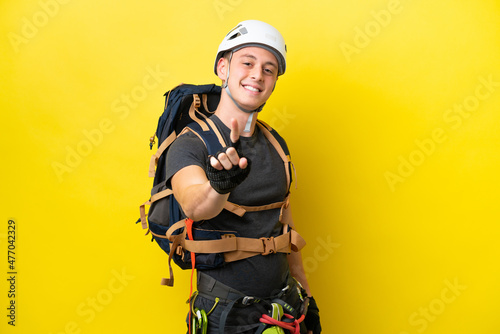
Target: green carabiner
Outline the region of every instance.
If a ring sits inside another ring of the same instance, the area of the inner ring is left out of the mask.
[[[198,316],[200,312],[198,308],[195,308],[191,316],[192,320],[191,325],[192,334],[198,334],[201,327],[201,320],[199,316]]]
[[[191,304],[191,319],[192,317],[191,323],[192,327],[191,334],[208,334],[208,315],[210,315],[218,304],[219,302],[219,298],[216,298],[214,304],[208,313],[202,309],[194,308],[194,303],[198,295],[197,290],[190,298],[187,302]]]
[[[207,314],[205,310],[201,310],[200,312],[201,316],[201,333],[203,334],[207,334],[208,328],[208,319]]]

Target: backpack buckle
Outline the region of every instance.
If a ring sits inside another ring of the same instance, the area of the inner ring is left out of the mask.
[[[259,239],[262,240],[263,244],[263,253],[262,251],[261,255],[268,255],[274,253],[276,253],[276,246],[274,241],[274,237],[267,238],[263,237]]]
[[[197,110],[201,105],[201,101],[199,96],[197,95],[199,94],[193,94],[193,104]]]
[[[243,298],[241,303],[246,306],[251,304],[259,302],[261,300],[254,298],[256,297],[248,296],[243,297]]]

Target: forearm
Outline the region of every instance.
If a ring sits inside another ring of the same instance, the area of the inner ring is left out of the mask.
[[[313,296],[311,292],[303,265],[302,256],[300,251],[296,252],[291,252],[288,256],[288,261],[290,269],[292,276],[296,278],[301,284],[306,291],[309,296]]]
[[[309,296],[311,296],[311,291],[308,283],[303,264],[301,252],[300,251],[296,252],[292,251],[288,256],[288,260],[290,271],[293,277],[295,277],[301,284],[306,291]],[[291,205],[288,205],[283,212],[282,223],[294,227],[294,223],[291,209]]]
[[[219,214],[223,209],[227,201],[229,194],[220,194],[215,191],[206,177],[204,172],[201,168],[194,166],[189,166],[179,171],[172,179],[172,188],[176,199],[179,203],[187,217],[195,221],[213,218]]]
[[[292,252],[288,257],[291,273],[301,284],[306,291],[309,298],[309,302],[307,310],[304,321],[308,334],[320,334],[322,329],[320,319],[319,313],[319,309],[315,299],[312,295],[307,279],[303,265],[302,258],[300,251],[298,252]]]

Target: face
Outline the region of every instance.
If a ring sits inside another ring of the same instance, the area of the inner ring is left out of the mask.
[[[273,91],[277,79],[278,67],[278,63],[276,58],[270,51],[257,47],[247,47],[233,53],[229,71],[229,82],[228,87],[234,99],[245,109],[253,110],[265,103]],[[221,58],[218,64],[218,75],[222,80],[226,80],[228,58]]]

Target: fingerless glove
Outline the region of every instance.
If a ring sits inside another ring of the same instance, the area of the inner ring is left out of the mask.
[[[237,165],[229,170],[223,169],[224,170],[219,170],[213,167],[210,162],[210,158],[213,156],[209,156],[207,161],[206,174],[209,181],[214,190],[215,190],[220,194],[226,194],[232,191],[240,184],[245,180],[248,175],[250,171],[250,160],[247,159],[248,163],[247,167],[243,169]],[[232,146],[237,150],[239,156],[242,157],[241,153],[239,149],[239,141]],[[229,147],[224,147],[221,151],[217,152],[215,156],[216,158],[220,153],[224,153]]]
[[[318,307],[313,297],[309,297],[309,304],[304,322],[308,331],[312,331],[313,333],[314,334],[320,334],[322,329],[321,327]]]

